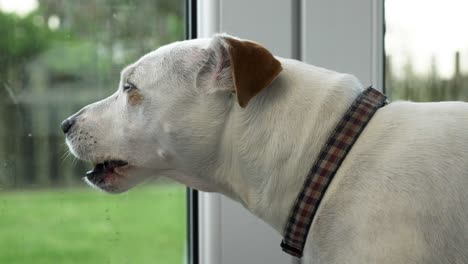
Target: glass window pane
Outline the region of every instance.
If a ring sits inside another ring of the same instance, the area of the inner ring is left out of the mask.
[[[159,263],[182,263],[185,258],[186,232],[185,187],[168,181],[151,182],[116,196],[105,194],[87,187],[81,179],[92,165],[75,160],[69,153],[59,126],[61,121],[87,104],[105,98],[117,89],[120,70],[127,64],[161,45],[184,38],[184,0],[91,0],[83,1],[61,0],[0,0],[0,263]]]
[[[391,99],[406,99],[417,101],[468,100],[468,34],[465,33],[468,20],[466,13],[468,9],[468,1],[462,0],[413,0],[409,1],[401,0],[385,0],[386,31],[385,40],[386,62],[386,92]]]

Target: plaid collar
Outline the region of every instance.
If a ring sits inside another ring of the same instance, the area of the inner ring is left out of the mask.
[[[282,249],[289,254],[298,257],[302,257],[303,251],[312,221],[326,190],[342,162],[359,136],[374,114],[378,109],[388,103],[386,96],[371,87],[369,87],[355,100],[335,129],[322,149],[315,163],[309,173],[291,211],[283,233],[284,238],[281,244]]]

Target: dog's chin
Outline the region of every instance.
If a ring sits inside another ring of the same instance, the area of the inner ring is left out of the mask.
[[[108,175],[102,176],[102,180],[97,180],[94,178],[87,176],[82,179],[90,186],[98,190],[103,191],[107,193],[116,194],[122,193],[130,189],[132,187],[130,186],[128,187],[124,184],[123,184],[119,178],[121,176],[111,174],[113,175]]]
[[[83,179],[86,183],[87,184],[93,188],[99,190],[99,191],[103,191],[107,193],[113,194],[117,194],[122,193],[127,191],[132,188],[130,187],[124,187],[121,185],[115,183],[115,182],[110,184],[106,184],[94,182],[87,177],[83,177]]]

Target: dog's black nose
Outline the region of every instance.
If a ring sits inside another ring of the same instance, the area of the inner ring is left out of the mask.
[[[70,119],[68,118],[66,119],[62,122],[60,128],[61,126],[62,131],[66,134],[70,129],[72,126],[74,122],[73,123],[73,119]]]

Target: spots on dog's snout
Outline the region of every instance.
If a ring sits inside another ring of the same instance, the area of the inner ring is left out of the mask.
[[[129,104],[133,106],[137,106],[137,105],[141,104],[144,98],[142,94],[137,90],[134,90],[128,94],[128,100]]]
[[[87,132],[79,131],[78,135],[74,136],[73,134],[71,137],[72,141],[76,140],[77,137],[77,141],[87,141],[92,142],[88,145],[92,145],[94,141],[95,144],[96,142],[94,138],[94,137]]]

